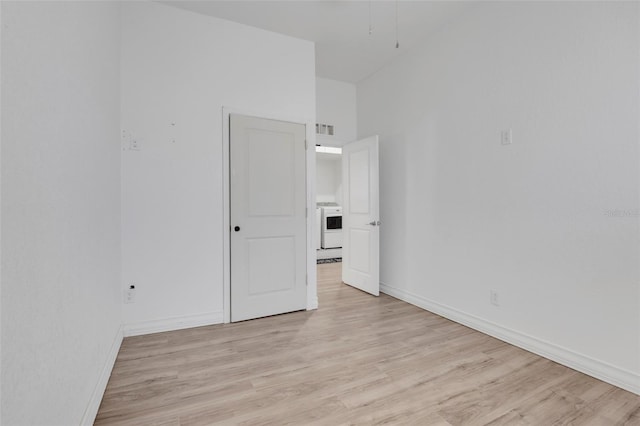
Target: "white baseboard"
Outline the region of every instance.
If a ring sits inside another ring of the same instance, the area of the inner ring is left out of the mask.
[[[317,297],[309,301],[308,302],[307,306],[307,310],[313,310],[318,309],[318,301]]]
[[[401,289],[396,288],[380,282],[380,291],[384,293],[461,324],[556,362],[621,388],[640,395],[640,374],[635,373],[595,359],[571,350],[512,329],[507,328],[448,306],[435,302]]]
[[[108,356],[98,380],[88,405],[84,413],[80,424],[89,426],[93,425],[96,417],[113,368],[123,340],[123,327],[120,326],[108,354]]]
[[[127,337],[177,330],[223,323],[223,312],[211,312],[203,314],[169,318],[157,320],[146,321],[124,325],[124,336]]]
[[[327,249],[317,249],[316,252],[316,259],[322,259],[341,258],[342,256],[342,248],[331,248]]]

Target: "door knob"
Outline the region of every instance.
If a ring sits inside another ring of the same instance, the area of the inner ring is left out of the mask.
[[[235,226],[234,229],[235,233],[236,232],[240,231],[240,227],[239,226]]]
[[[369,222],[367,225],[375,226],[379,226],[380,225],[380,221],[371,221],[373,222]]]

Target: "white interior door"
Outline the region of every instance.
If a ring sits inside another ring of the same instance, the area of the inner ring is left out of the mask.
[[[305,125],[238,115],[230,115],[230,171],[231,321],[238,321],[305,309],[306,305],[306,193]]]
[[[343,194],[343,250],[342,279],[345,283],[374,295],[379,296],[379,192],[378,135],[347,144],[342,148]]]

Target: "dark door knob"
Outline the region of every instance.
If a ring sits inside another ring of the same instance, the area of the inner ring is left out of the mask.
[[[234,229],[236,232],[240,231],[240,227],[239,226],[235,226]]]

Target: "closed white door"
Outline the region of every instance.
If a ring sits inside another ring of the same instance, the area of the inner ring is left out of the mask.
[[[342,154],[343,188],[343,250],[342,281],[347,284],[376,296],[379,296],[379,186],[378,153],[378,135],[347,144],[343,147]]]
[[[238,115],[230,115],[230,145],[231,305],[231,321],[238,321],[305,309],[306,305],[306,194],[305,125]]]

